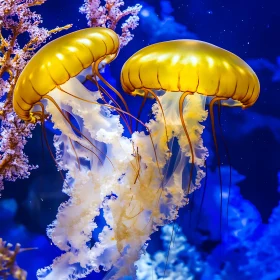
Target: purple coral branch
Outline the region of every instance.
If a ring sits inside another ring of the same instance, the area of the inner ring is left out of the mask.
[[[51,35],[64,29],[68,29],[72,25],[68,25],[62,28],[58,27],[50,31],[39,26],[42,22],[41,15],[31,11],[31,7],[43,4],[47,0],[0,0],[0,101],[0,118],[1,122],[0,127],[0,192],[4,186],[4,181],[14,181],[19,178],[28,178],[30,171],[38,166],[29,165],[28,157],[24,154],[23,150],[28,138],[30,138],[34,125],[23,123],[14,112],[12,104],[13,94],[14,87],[21,72],[34,53]],[[18,37],[26,32],[29,36],[29,41],[21,47],[18,41]],[[3,32],[8,35],[4,37]]]
[[[115,30],[120,20],[125,17],[129,16],[127,20],[122,24],[121,28],[122,32],[120,36],[120,46],[121,48],[129,43],[133,39],[133,35],[130,30],[134,30],[138,25],[139,19],[138,14],[143,6],[137,4],[133,7],[129,7],[123,11],[120,10],[120,7],[124,5],[124,1],[118,0],[105,0],[105,5],[101,6],[100,0],[85,0],[83,5],[80,9],[81,13],[85,14],[88,21],[88,25],[92,27],[106,27]]]

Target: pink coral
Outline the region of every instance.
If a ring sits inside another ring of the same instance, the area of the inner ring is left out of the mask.
[[[23,150],[26,143],[26,138],[31,137],[31,131],[35,126],[21,122],[13,110],[12,101],[14,87],[19,76],[24,67],[41,44],[45,42],[50,35],[64,29],[68,29],[70,25],[60,28],[56,28],[50,31],[39,26],[42,21],[41,16],[31,11],[31,7],[43,4],[46,0],[0,0],[0,101],[0,117],[1,121],[0,134],[0,192],[3,187],[3,180],[14,181],[19,178],[25,178],[29,176],[29,171],[36,167],[29,164],[28,157],[24,154]],[[18,41],[18,37],[24,33],[29,35],[29,39],[25,44],[21,46]],[[4,39],[3,32],[7,35]]]
[[[129,31],[135,29],[138,25],[139,17],[137,16],[143,6],[137,4],[122,11],[121,12],[120,7],[124,5],[124,1],[118,0],[106,0],[104,6],[101,6],[100,0],[85,0],[84,5],[80,8],[80,12],[85,14],[88,21],[88,25],[94,27],[106,27],[115,30],[119,21],[123,19],[124,17],[129,16],[127,20],[121,25],[122,32],[120,36],[120,47],[127,45],[133,38],[133,34]]]

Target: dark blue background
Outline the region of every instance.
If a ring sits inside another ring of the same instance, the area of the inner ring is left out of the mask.
[[[171,3],[174,10],[172,14],[164,10],[163,1],[151,1],[142,2],[144,8],[150,12],[150,16],[146,17],[142,15],[140,19],[140,25],[134,32],[135,36],[132,42],[122,49],[118,57],[107,69],[106,77],[112,76],[116,82],[115,86],[120,90],[119,76],[122,65],[128,57],[141,48],[156,41],[168,40],[182,37],[193,38],[209,42],[231,51],[250,63],[258,75],[261,85],[260,98],[253,107],[245,111],[235,108],[224,109],[222,115],[225,138],[230,151],[232,167],[239,173],[245,176],[244,180],[238,183],[242,196],[256,206],[261,215],[263,223],[267,223],[273,208],[277,206],[280,198],[278,190],[278,174],[280,167],[280,95],[280,80],[277,76],[280,66],[277,62],[277,58],[280,54],[280,1],[273,0],[269,1],[255,0],[240,1],[210,0],[176,0]],[[33,171],[29,179],[6,184],[1,200],[12,198],[18,203],[14,218],[3,214],[0,230],[0,235],[12,242],[21,242],[26,247],[34,246],[30,243],[48,245],[48,240],[39,235],[44,235],[46,226],[55,218],[57,208],[62,201],[68,198],[61,192],[62,180],[53,163],[46,148],[42,149],[41,141],[40,128],[37,128],[26,149],[32,164],[38,164],[40,168]],[[75,30],[86,27],[86,17],[77,11],[83,1],[49,0],[43,5],[36,7],[36,12],[41,13],[44,20],[43,26],[49,29],[71,23],[75,24],[71,30]],[[51,246],[48,252],[29,252],[25,254],[32,258],[40,256],[40,264],[36,265],[36,261],[29,270],[30,279],[33,279],[36,268],[48,265],[59,250]],[[206,142],[212,155],[214,147],[210,137]],[[127,102],[136,108],[137,100],[127,97]],[[223,150],[221,150],[223,164],[228,164]],[[125,6],[134,5],[139,2],[128,0]],[[50,143],[53,135],[50,129],[48,133]],[[213,159],[209,168],[215,169],[215,163]],[[19,227],[24,226],[24,234],[20,232]],[[158,28],[163,32],[154,33]],[[166,20],[169,15],[175,18]],[[67,31],[59,34],[54,37],[67,33]],[[207,187],[211,190],[210,182]],[[157,244],[156,238],[152,241]],[[41,242],[36,243],[39,238]]]

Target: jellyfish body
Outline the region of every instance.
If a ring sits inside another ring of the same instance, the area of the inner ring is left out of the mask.
[[[92,65],[97,66],[102,61],[109,63],[117,56],[119,49],[119,39],[115,32],[106,28],[86,28],[63,36],[47,44],[36,53],[29,62],[20,75],[15,88],[13,100],[13,106],[15,111],[20,118],[26,121],[35,122],[36,120],[32,113],[33,106],[53,90],[60,87],[72,78],[76,76],[85,69]]]
[[[208,102],[214,140],[217,148],[213,107],[216,102],[225,106],[239,106],[247,108],[253,105],[259,96],[260,86],[257,76],[249,66],[241,59],[228,51],[204,42],[193,40],[177,40],[154,44],[140,50],[130,57],[125,63],[121,72],[121,83],[125,92],[133,96],[143,97],[143,102],[140,109],[144,107],[147,98],[153,98],[157,101],[152,108],[154,116],[147,124],[154,140],[162,175],[158,186],[161,191],[157,206],[150,204],[150,211],[153,216],[154,228],[175,219],[177,210],[188,203],[188,195],[201,186],[201,181],[205,175],[205,163],[208,156],[208,150],[203,144],[202,134],[204,127],[201,123],[206,120],[208,113],[205,108]],[[141,155],[151,154],[151,147],[148,142],[143,142],[143,134],[135,132],[133,140],[137,146],[142,148]],[[147,187],[151,189],[156,187],[147,173],[144,177]],[[150,167],[155,158],[142,157],[145,165]],[[178,148],[173,146],[173,142],[178,142]],[[161,216],[157,215],[157,211],[161,212]]]
[[[198,154],[201,148],[202,140],[198,135],[201,130],[197,125],[193,125],[192,119],[196,119],[200,122],[205,120],[205,116],[198,117],[199,110],[205,112],[204,108],[205,102],[210,103],[210,113],[213,125],[214,127],[213,106],[215,102],[220,102],[221,105],[230,106],[240,106],[243,108],[251,107],[256,101],[259,95],[260,87],[258,79],[256,75],[250,67],[241,59],[237,56],[223,49],[205,42],[194,40],[176,40],[154,44],[142,49],[130,57],[124,65],[121,74],[121,83],[123,88],[126,93],[136,96],[141,96],[155,98],[158,102],[162,113],[166,131],[171,130],[174,136],[178,136],[183,129],[187,136],[192,166],[201,167],[201,161],[197,161],[199,158]],[[196,106],[198,111],[191,113],[190,106]],[[175,122],[182,127],[177,129]],[[189,184],[188,193],[192,191]],[[213,134],[215,142],[216,144],[215,134]],[[167,136],[167,141],[171,140]],[[185,148],[181,145],[181,150]]]
[[[108,92],[97,82],[97,77],[111,89],[98,71],[98,65],[102,62],[110,62],[117,56],[119,49],[119,39],[115,32],[106,28],[88,28],[64,36],[53,41],[46,45],[31,59],[22,72],[16,84],[13,102],[14,110],[22,120],[34,123],[40,120],[43,128],[46,114],[50,114],[54,127],[60,130],[62,134],[54,136],[54,145],[56,149],[56,163],[59,169],[68,171],[64,182],[63,191],[69,196],[69,200],[61,204],[55,221],[48,228],[47,232],[53,243],[65,252],[54,261],[53,265],[38,271],[38,279],[75,279],[87,274],[103,265],[104,269],[109,269],[119,255],[112,231],[108,226],[103,229],[101,238],[103,249],[96,248],[92,250],[88,245],[92,240],[92,233],[96,227],[95,219],[100,213],[100,208],[106,207],[106,201],[110,201],[109,197],[120,188],[120,179],[129,167],[130,181],[134,180],[136,171],[133,147],[130,140],[121,136],[124,129],[120,122],[120,114],[116,114],[118,106],[109,105],[104,98],[105,94],[110,97]],[[87,71],[89,66],[91,74],[89,78],[97,85],[98,91],[89,91],[80,81],[79,75],[84,76],[83,70]],[[110,226],[110,214],[105,214],[106,223]],[[113,256],[106,260],[106,253]],[[112,247],[111,251],[105,250]]]
[[[121,268],[118,274],[122,276],[135,273],[134,261],[138,259],[142,248],[152,232],[154,225],[162,224],[161,214],[158,210],[156,198],[160,197],[158,190],[160,178],[155,169],[160,169],[157,162],[165,159],[148,161],[150,157],[155,157],[150,138],[146,135],[135,137],[139,144],[139,152],[143,150],[142,161],[131,140],[123,136],[124,128],[119,119],[127,113],[117,105],[108,104],[104,98],[108,93],[97,83],[98,92],[89,91],[80,81],[78,76],[89,67],[93,68],[91,79],[94,83],[96,76],[106,83],[98,72],[98,66],[101,61],[110,62],[116,57],[119,47],[118,36],[112,31],[105,28],[91,28],[72,33],[47,44],[32,58],[20,75],[15,89],[13,103],[15,111],[22,120],[33,123],[39,120],[44,126],[45,114],[49,113],[55,128],[60,130],[62,134],[54,136],[54,145],[56,149],[56,163],[59,169],[67,171],[63,192],[70,196],[68,200],[60,205],[55,221],[48,227],[47,232],[53,243],[64,252],[50,266],[38,271],[37,275],[38,279],[76,279],[85,276],[94,270],[99,271],[100,265],[105,270],[109,270],[114,264]],[[92,238],[97,225],[95,220],[100,214],[102,208],[106,225],[102,228],[97,241]],[[151,150],[151,155],[146,153],[142,146],[146,141]],[[146,174],[152,180],[147,189],[144,180]],[[151,214],[151,210],[155,209],[157,213]],[[171,202],[171,211],[175,208]]]
[[[63,36],[47,44],[38,51],[28,63],[18,78],[13,97],[13,104],[14,110],[21,119],[28,122],[34,123],[39,120],[42,122],[42,128],[44,128],[44,122],[46,117],[46,113],[50,113],[55,126],[71,139],[71,141],[75,141],[89,149],[93,148],[100,153],[101,152],[92,142],[88,133],[83,134],[83,125],[80,115],[75,114],[75,108],[78,108],[80,102],[87,102],[98,103],[97,99],[102,99],[106,105],[107,103],[104,97],[104,93],[111,99],[110,94],[98,83],[97,79],[101,80],[110,88],[114,90],[112,86],[103,79],[99,72],[98,66],[102,63],[109,63],[115,59],[119,51],[119,37],[113,30],[101,27],[97,27],[80,30]],[[80,82],[81,79],[89,79],[96,84],[99,92],[104,91],[98,96],[85,88]],[[101,157],[94,151],[92,152],[99,158]],[[75,150],[74,143],[71,147]],[[127,107],[126,103],[124,102],[125,107]],[[119,108],[121,107],[115,102]]]
[[[193,40],[178,40],[154,44],[140,50],[127,60],[122,70],[121,77],[122,86],[125,92],[134,95],[145,95],[145,90],[161,90],[171,92],[181,92],[191,94],[196,93],[207,96],[219,97],[224,99],[223,105],[241,106],[244,108],[251,106],[255,103],[259,95],[260,89],[258,78],[251,68],[241,59],[232,53],[218,47],[205,42]]]

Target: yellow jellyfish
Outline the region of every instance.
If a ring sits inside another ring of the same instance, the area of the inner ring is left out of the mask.
[[[255,103],[259,95],[260,89],[258,78],[251,68],[242,59],[230,52],[211,44],[205,42],[194,40],[175,40],[154,44],[142,49],[129,58],[123,67],[121,75],[121,81],[123,89],[128,93],[132,95],[144,95],[152,90],[161,90],[173,92],[183,92],[182,101],[187,95],[197,93],[208,96],[214,96],[224,100],[232,100],[235,102],[222,102],[226,105],[242,106],[244,108],[251,106]]]
[[[61,94],[65,93],[64,87],[71,78],[75,77],[90,66],[92,67],[92,75],[86,76],[98,85],[99,89],[103,90],[104,94],[108,95],[107,91],[97,84],[96,76],[119,95],[120,94],[103,79],[98,70],[100,63],[109,63],[116,58],[119,51],[119,39],[117,34],[110,29],[99,27],[95,28],[88,28],[71,33],[61,37],[47,44],[35,54],[26,66],[20,75],[15,88],[13,99],[13,106],[16,113],[22,120],[34,123],[37,121],[37,118],[42,119],[42,112],[38,111],[35,114],[32,112],[35,104],[42,106],[40,101],[45,98],[54,102],[54,99],[50,97],[50,93],[56,89],[59,89]],[[120,97],[127,109],[125,101]]]
[[[260,89],[258,78],[251,68],[240,58],[232,53],[216,46],[205,42],[194,40],[176,40],[154,44],[146,47],[137,52],[126,61],[121,72],[121,83],[124,91],[129,94],[135,96],[144,96],[144,103],[147,98],[155,98],[159,106],[162,116],[167,142],[174,136],[178,137],[180,143],[178,125],[182,127],[189,144],[191,168],[190,173],[190,179],[187,193],[191,192],[192,169],[196,167],[202,140],[200,136],[202,130],[200,124],[206,117],[207,112],[204,109],[205,102],[210,101],[209,107],[212,124],[212,128],[214,132],[214,123],[213,106],[215,102],[227,106],[240,106],[243,108],[251,107],[256,101],[259,95]],[[197,166],[202,166],[201,161]],[[201,113],[205,115],[200,117]],[[216,144],[215,133],[214,138]]]
[[[89,135],[83,132],[83,124],[84,120],[79,119],[83,113],[74,112],[79,105],[74,103],[80,101],[84,103],[80,106],[86,106],[85,102],[89,102],[93,104],[101,103],[97,99],[102,99],[105,106],[112,108],[104,98],[106,96],[113,102],[120,115],[129,128],[129,125],[125,114],[129,114],[129,110],[125,101],[118,91],[111,86],[99,73],[99,66],[105,63],[109,63],[115,59],[119,51],[119,36],[112,30],[107,28],[97,27],[80,30],[61,37],[47,44],[38,51],[28,63],[20,75],[16,84],[13,97],[13,105],[15,113],[23,120],[32,123],[41,120],[44,135],[44,121],[48,107],[55,125],[60,130],[73,140],[89,149],[88,145],[93,146],[100,152],[92,142]],[[79,76],[91,80],[97,87],[100,94],[97,96],[92,92],[87,89],[80,83]],[[116,93],[122,101],[126,110],[122,110],[120,105],[114,100],[108,92],[97,80],[98,78],[108,87]],[[74,126],[72,119],[76,121]],[[85,141],[80,141],[82,137]],[[72,145],[74,151],[74,145]]]
[[[92,238],[92,233],[96,227],[95,218],[100,214],[100,209],[105,208],[108,213],[103,214],[108,225],[113,224],[107,205],[116,200],[114,195],[118,196],[120,192],[130,190],[137,180],[138,174],[139,157],[136,153],[132,141],[123,136],[124,129],[120,121],[120,116],[126,117],[128,109],[125,103],[126,111],[121,109],[119,105],[114,106],[107,103],[104,97],[110,97],[109,93],[96,81],[98,77],[105,85],[118,94],[102,77],[98,71],[98,66],[103,62],[109,63],[117,56],[119,49],[119,39],[115,32],[106,28],[89,28],[66,35],[48,44],[35,54],[24,69],[19,78],[15,88],[13,103],[14,110],[23,121],[34,123],[40,120],[43,128],[46,112],[51,114],[52,122],[62,133],[54,136],[54,144],[56,151],[56,158],[52,155],[60,169],[67,171],[62,191],[70,197],[68,201],[60,205],[56,219],[47,231],[53,243],[66,253],[56,260],[48,271],[53,270],[48,279],[58,278],[63,279],[67,273],[81,277],[81,270],[87,266],[89,269],[104,264],[102,260],[100,265],[92,265],[94,257],[89,256],[91,248],[87,247]],[[115,246],[116,242],[110,226],[103,228],[104,233],[109,239],[100,237],[104,243],[104,250],[108,249],[113,254],[112,258],[108,257],[109,262],[116,260],[119,253]],[[99,91],[89,91],[80,81],[79,75],[85,76],[97,85]],[[115,215],[122,212],[131,201],[130,195],[126,205],[116,202],[116,208]],[[88,71],[88,66],[92,72],[90,76],[82,70]],[[76,264],[81,263],[81,268]],[[127,173],[128,179],[124,178]]]
[[[159,210],[154,210],[154,204],[158,204],[157,199],[160,195],[158,191],[158,175],[162,160],[158,162],[152,138],[147,134],[137,138],[139,145],[139,151],[143,151],[142,160],[132,140],[123,136],[124,129],[120,122],[120,116],[129,115],[129,110],[121,95],[106,82],[98,72],[98,67],[101,62],[111,62],[117,55],[119,48],[119,42],[118,37],[112,30],[104,28],[89,28],[66,35],[46,45],[31,59],[21,74],[16,85],[13,102],[14,110],[22,120],[33,123],[39,120],[44,126],[45,112],[50,113],[56,128],[60,129],[61,134],[54,137],[54,145],[56,149],[56,162],[59,168],[68,171],[64,183],[63,190],[69,197],[68,201],[60,205],[56,219],[47,231],[53,243],[65,252],[61,257],[57,258],[52,266],[41,272],[51,273],[48,279],[59,278],[65,278],[65,274],[71,273],[72,278],[81,273],[78,263],[84,268],[92,269],[101,265],[107,270],[121,255],[123,251],[131,247],[131,253],[125,255],[130,262],[130,267],[134,268],[133,264],[153,229],[152,224],[161,224],[163,219]],[[108,226],[104,227],[100,235],[101,251],[96,247],[95,252],[100,256],[104,250],[104,257],[98,258],[91,254],[88,245],[92,237],[92,233],[96,227],[95,219],[104,208],[104,217]],[[117,103],[115,107],[107,103],[105,99],[99,103],[104,94],[110,98],[109,93],[96,81],[97,77],[119,96],[127,110],[123,111]],[[81,72],[91,66],[92,74],[85,76],[97,85],[99,91],[92,92],[85,88],[78,78]],[[150,189],[144,188],[147,184],[141,183],[149,176]],[[171,206],[169,212],[174,216],[171,198],[166,198]],[[183,199],[176,196],[176,200],[180,205],[184,203]],[[150,162],[150,157],[154,157],[156,162]],[[113,113],[114,108],[120,115]],[[91,151],[92,146],[97,150]],[[150,146],[149,150],[144,148]]]

